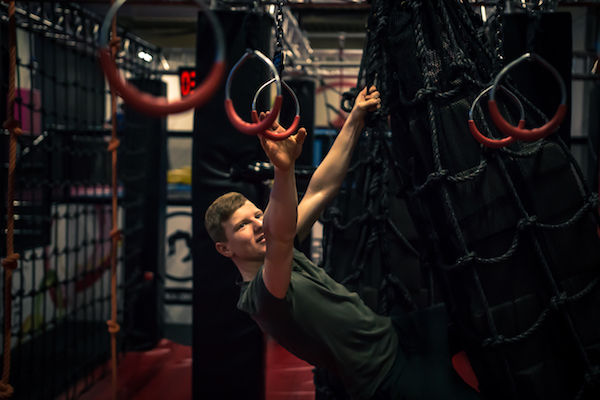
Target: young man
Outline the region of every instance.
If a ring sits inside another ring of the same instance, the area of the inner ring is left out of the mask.
[[[419,381],[413,389],[414,381],[423,378],[426,367],[419,366],[420,373],[403,373],[410,365],[399,346],[399,340],[390,319],[376,314],[364,304],[357,294],[349,291],[330,277],[294,248],[294,239],[304,240],[321,212],[337,193],[349,166],[352,153],[363,127],[366,114],[380,107],[379,93],[373,86],[368,94],[364,88],[357,96],[354,107],[328,153],[313,175],[302,201],[298,204],[294,171],[295,161],[300,155],[306,132],[302,127],[297,134],[282,141],[272,141],[260,136],[261,145],[274,167],[274,179],[268,205],[264,213],[239,193],[228,193],[215,200],[205,214],[205,224],[218,252],[234,261],[244,281],[237,307],[250,314],[262,329],[289,351],[313,365],[325,368],[338,376],[353,399],[373,399],[420,398],[443,399],[468,398],[474,392],[454,376],[440,377],[457,385],[455,391],[435,396],[427,390],[433,382]],[[467,397],[458,397],[466,393]]]

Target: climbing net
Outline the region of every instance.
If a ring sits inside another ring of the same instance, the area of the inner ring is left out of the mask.
[[[589,190],[579,166],[557,134],[532,143],[516,142],[499,149],[488,149],[474,140],[467,127],[467,113],[474,98],[491,84],[503,65],[503,1],[497,2],[495,23],[485,26],[467,3],[447,0],[377,1],[372,4],[359,87],[375,83],[382,94],[383,109],[366,125],[355,170],[351,172],[336,203],[323,216],[326,237],[324,266],[347,285],[357,288],[373,287],[377,289],[377,309],[386,314],[397,304],[409,312],[443,299],[450,314],[453,335],[467,352],[478,377],[482,393],[505,398],[537,397],[550,398],[592,398],[598,385],[600,361],[593,349],[599,345],[597,308],[600,301],[597,195]],[[545,115],[508,80],[506,86],[524,106],[529,125],[536,126],[548,121]],[[477,119],[486,137],[502,137],[482,109]],[[352,257],[344,257],[350,237],[360,238]],[[401,225],[403,203],[410,217],[408,224]],[[506,103],[504,111],[515,123],[515,112]],[[417,233],[408,240],[399,230]],[[391,133],[388,127],[386,116],[390,115]],[[425,304],[418,298],[426,292]]]
[[[117,201],[122,191],[116,175],[117,140],[115,134],[117,115],[109,111],[110,96],[96,54],[101,18],[75,4],[52,2],[12,2],[0,2],[0,116],[6,130],[0,133],[2,169],[0,188],[1,239],[7,244],[0,251],[3,262],[3,358],[1,398],[53,398],[60,395],[66,398],[77,398],[110,370],[105,364],[111,352],[116,353],[117,318],[122,320],[124,300],[123,289],[131,289],[132,283],[121,280],[124,258],[131,265],[132,255],[120,250],[120,231],[122,211],[131,206]],[[132,76],[150,76],[156,69],[156,61],[150,64],[137,56],[141,51],[158,56],[158,49],[121,30],[125,44],[117,53],[119,65]],[[143,156],[143,145],[119,148],[120,157]],[[125,181],[142,172],[120,170],[119,182]],[[125,226],[125,236],[140,234],[131,226]],[[113,337],[111,350],[109,336]]]

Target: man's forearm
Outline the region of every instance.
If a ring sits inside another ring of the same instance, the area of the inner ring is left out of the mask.
[[[263,229],[264,229],[267,240],[288,241],[293,245],[293,241],[296,233],[297,213],[297,192],[294,171],[294,166],[288,170],[281,170],[275,167],[273,186],[271,190],[268,206],[265,212]]]
[[[263,225],[266,241],[266,253],[264,262],[263,279],[267,290],[274,296],[281,299],[285,297],[290,283],[293,253],[293,245],[296,232],[297,216],[297,196],[293,164],[292,168],[288,170],[275,169],[275,175],[268,206],[263,219]]]
[[[311,190],[317,192],[325,192],[326,201],[331,200],[337,192],[347,172],[352,157],[353,151],[364,125],[363,119],[350,115],[346,121],[328,153],[314,173],[307,190]]]

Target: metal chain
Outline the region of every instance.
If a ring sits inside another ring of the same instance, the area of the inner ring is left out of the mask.
[[[496,64],[494,76],[501,70],[504,65],[504,27],[503,25],[505,4],[505,0],[497,0],[496,7],[496,45],[495,50],[496,60]]]
[[[280,76],[282,75],[284,64],[283,41],[283,8],[285,4],[285,0],[278,0],[275,18],[276,26],[276,39],[274,57],[274,63],[277,70]]]

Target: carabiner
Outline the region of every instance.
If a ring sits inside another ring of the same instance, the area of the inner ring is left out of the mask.
[[[222,29],[217,19],[207,6],[200,0],[194,0],[205,13],[213,31],[216,43],[215,59],[212,67],[205,79],[194,91],[191,95],[181,100],[169,103],[166,99],[141,92],[136,88],[126,82],[120,75],[116,65],[111,55],[111,51],[108,45],[108,33],[111,22],[116,13],[127,0],[116,0],[108,11],[105,17],[101,28],[98,54],[101,66],[110,85],[126,103],[141,112],[155,116],[162,116],[181,112],[204,105],[214,94],[222,81],[225,69],[225,42]]]
[[[502,139],[493,139],[486,136],[481,133],[475,124],[473,115],[475,107],[481,98],[487,94],[494,86],[490,86],[485,89],[476,97],[471,106],[469,113],[469,118],[468,123],[470,131],[474,138],[483,145],[489,148],[499,148],[504,147],[516,140],[512,136],[508,136]],[[500,89],[502,90],[518,105],[520,113],[520,117],[518,125],[519,128],[523,128],[525,124],[524,115],[524,109],[522,104],[515,95],[503,86],[500,84]]]
[[[488,106],[492,120],[498,129],[506,135],[525,141],[534,141],[543,138],[557,130],[565,117],[567,109],[566,102],[566,90],[565,83],[556,69],[541,57],[536,54],[530,53],[526,53],[504,67],[496,77],[493,84],[488,102]],[[549,70],[558,82],[561,90],[561,101],[553,118],[541,127],[530,129],[525,129],[519,126],[515,127],[506,121],[499,112],[498,106],[495,100],[495,92],[498,85],[503,76],[507,74],[510,69],[526,60],[531,60],[536,61]]]
[[[281,81],[276,69],[271,60],[258,50],[253,50],[247,49],[245,53],[231,70],[227,79],[225,92],[225,108],[227,116],[234,127],[242,133],[250,135],[254,135],[269,128],[277,118],[282,104],[281,85]],[[249,123],[241,119],[235,111],[231,98],[230,93],[231,80],[238,68],[246,62],[250,57],[256,57],[263,61],[272,71],[276,82],[277,94],[273,107],[265,119],[259,122]]]
[[[291,95],[295,103],[296,113],[292,123],[287,130],[278,133],[268,128],[262,132],[262,134],[273,140],[283,140],[295,133],[298,127],[300,118],[300,107],[298,99],[294,92],[285,81],[281,81],[283,86]],[[254,122],[259,122],[258,112],[256,110],[256,102],[261,92],[275,81],[275,77],[271,79],[260,87],[255,94],[252,104],[252,111],[251,115]]]

